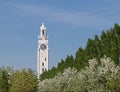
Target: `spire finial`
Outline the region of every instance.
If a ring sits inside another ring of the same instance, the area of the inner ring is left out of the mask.
[[[46,28],[43,22],[40,28],[42,30],[46,30]]]
[[[44,22],[43,21],[42,26],[44,26]]]

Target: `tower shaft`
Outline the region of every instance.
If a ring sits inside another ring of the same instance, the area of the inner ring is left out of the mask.
[[[44,71],[48,71],[48,40],[47,36],[46,29],[45,25],[42,23],[42,26],[40,28],[40,35],[38,37],[38,43],[37,56],[37,75],[39,79],[40,73],[41,75]]]

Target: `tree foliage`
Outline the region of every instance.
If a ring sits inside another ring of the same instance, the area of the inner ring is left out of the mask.
[[[37,80],[36,76],[31,69],[25,70],[27,69],[23,69],[20,71],[16,71],[18,70],[14,71],[14,72],[11,76],[11,80],[10,78],[11,82],[11,85],[10,92],[36,92],[37,90],[36,91],[37,87]]]
[[[120,77],[118,77],[119,73],[120,67],[115,65],[114,62],[112,62],[110,58],[103,57],[105,58],[100,59],[101,64],[100,65],[96,59],[89,60],[89,63],[87,67],[84,68],[86,69],[81,69],[80,71],[76,71],[78,70],[74,68],[68,68],[62,73],[58,73],[55,77],[50,79],[46,79],[42,81],[39,82],[39,85],[38,92],[49,91],[49,92],[51,91],[68,92],[66,91],[78,92],[119,92],[120,88],[120,86],[119,85],[115,85],[111,87],[111,83],[113,82],[113,79],[115,79],[119,81],[114,81],[115,83],[113,84],[120,84]]]
[[[6,67],[2,66],[4,67],[0,68],[0,92],[37,92],[37,82],[38,84],[37,78],[33,71],[30,69],[26,70],[28,69],[22,69],[21,71],[19,70],[15,70],[11,67]]]
[[[11,85],[10,82],[10,73],[14,72],[13,71],[13,68],[11,67],[6,67],[2,66],[0,69],[0,92],[9,92],[10,90]]]

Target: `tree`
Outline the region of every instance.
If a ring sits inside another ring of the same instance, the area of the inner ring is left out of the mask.
[[[120,63],[120,26],[116,23],[114,26],[113,30],[116,36],[116,40],[117,48],[117,59],[119,62],[117,63]]]
[[[9,75],[11,71],[11,68],[9,67],[4,67],[3,65],[1,69],[0,67],[0,92],[9,92],[10,86],[10,78],[9,80],[10,75]]]
[[[88,60],[87,59],[85,50],[80,47],[76,53],[75,56],[75,68],[79,70],[83,68],[88,64]]]
[[[68,67],[70,68],[65,69],[63,73],[58,73],[56,77],[54,78],[48,79],[42,80],[44,81],[39,81],[39,83],[38,92],[45,92],[49,91],[49,92],[53,91],[64,92],[70,91],[69,85],[71,84],[69,83],[73,83],[70,81],[73,81],[71,80],[75,78],[73,77],[77,74],[77,70],[73,68]]]
[[[10,92],[37,92],[36,88],[37,90],[37,78],[33,71],[31,69],[25,70],[27,69],[22,69],[24,70],[18,71],[19,70],[14,71],[13,75],[11,75],[11,80],[10,78],[11,82],[11,85]]]
[[[109,89],[113,92],[120,92],[120,70],[116,77],[113,77],[108,84]]]

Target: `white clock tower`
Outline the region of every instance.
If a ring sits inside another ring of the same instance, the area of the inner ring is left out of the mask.
[[[48,71],[48,40],[46,30],[46,28],[43,22],[42,25],[40,28],[40,35],[38,37],[38,43],[37,56],[37,75],[39,79],[40,73],[41,75],[44,71]]]

